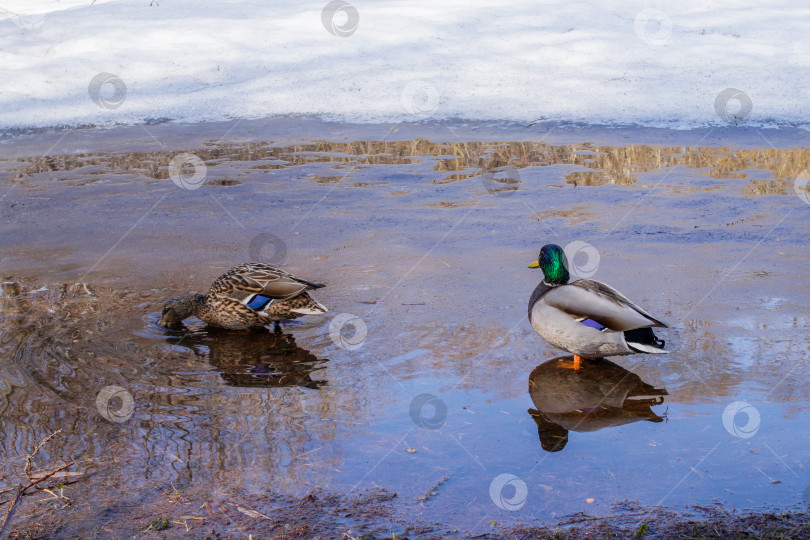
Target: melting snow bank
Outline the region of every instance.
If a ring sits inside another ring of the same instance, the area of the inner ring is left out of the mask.
[[[518,4],[503,1],[475,7],[463,0],[423,3],[395,0],[383,3],[354,0],[266,2],[259,0],[201,3],[190,0],[6,0],[0,7],[0,128],[156,123],[163,121],[197,122],[282,115],[305,115],[356,123],[407,122],[461,118],[523,122],[579,122],[604,125],[621,124],[682,129],[713,126],[807,127],[810,86],[810,8],[798,3],[780,0],[758,9],[743,1],[686,0],[680,4],[591,0],[566,4],[552,1]]]

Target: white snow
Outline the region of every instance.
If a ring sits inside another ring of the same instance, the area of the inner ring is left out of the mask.
[[[468,0],[312,1],[282,0],[0,0],[0,127],[132,124],[159,117],[188,122],[296,114],[359,122],[392,122],[453,118],[533,122],[543,120],[685,128],[727,124],[735,113],[745,125],[808,125],[810,83],[810,3],[775,0],[760,8],[747,1],[684,0],[678,3],[605,0],[476,3]],[[95,100],[88,89],[96,76]]]

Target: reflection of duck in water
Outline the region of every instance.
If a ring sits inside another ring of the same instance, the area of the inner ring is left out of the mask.
[[[540,441],[544,450],[551,452],[562,450],[568,442],[568,431],[588,432],[644,420],[658,422],[664,420],[651,410],[652,406],[662,404],[667,393],[666,389],[658,389],[642,381],[639,376],[603,358],[593,359],[582,359],[580,370],[570,370],[571,357],[560,357],[541,364],[532,371],[529,378],[529,393],[536,408],[528,411],[537,424]]]
[[[299,347],[292,335],[279,332],[260,332],[247,335],[209,328],[203,333],[188,334],[167,339],[170,343],[187,347],[200,356],[207,356],[209,362],[218,370],[221,377],[228,385],[241,387],[256,386],[281,387],[298,386],[309,388],[318,388],[326,384],[326,381],[312,379],[311,374],[318,369],[322,369],[328,360],[318,358],[306,350]]]

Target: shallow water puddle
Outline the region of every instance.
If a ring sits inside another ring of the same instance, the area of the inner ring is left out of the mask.
[[[627,499],[668,506],[719,501],[739,507],[798,503],[809,484],[807,305],[810,301],[807,196],[794,187],[810,160],[810,150],[634,145],[412,141],[306,142],[210,142],[198,148],[126,153],[81,153],[0,160],[3,295],[0,301],[0,475],[20,474],[19,461],[53,431],[62,430],[39,455],[41,467],[60,459],[77,461],[89,475],[101,510],[136,493],[170,486],[189,494],[237,488],[304,495],[317,487],[338,491],[379,485],[397,493],[402,514],[479,532],[493,521],[549,522],[571,512],[610,513],[611,505]],[[638,355],[590,363],[579,373],[565,368],[569,359],[540,340],[526,321],[526,301],[541,275],[527,268],[543,243],[581,241],[573,272],[610,283],[672,326],[660,332],[671,355]],[[155,327],[162,299],[203,290],[228,267],[247,260],[264,260],[329,285],[313,294],[331,313],[286,324],[281,334],[218,333],[192,321],[184,333]],[[171,163],[182,152],[205,163],[205,177],[194,186],[195,160]]]

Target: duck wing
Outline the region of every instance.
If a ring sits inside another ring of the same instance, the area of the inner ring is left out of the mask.
[[[580,280],[552,289],[544,297],[544,301],[550,305],[575,317],[590,319],[599,323],[614,331],[626,331],[640,328],[661,327],[668,327],[665,323],[658,320],[613,288],[603,283],[592,280]]]
[[[251,263],[236,266],[218,278],[212,285],[209,291],[209,295],[225,295],[240,300],[247,295],[260,295],[272,300],[285,300],[293,297],[306,290],[324,287],[325,285],[304,280],[276,267],[261,263]]]

